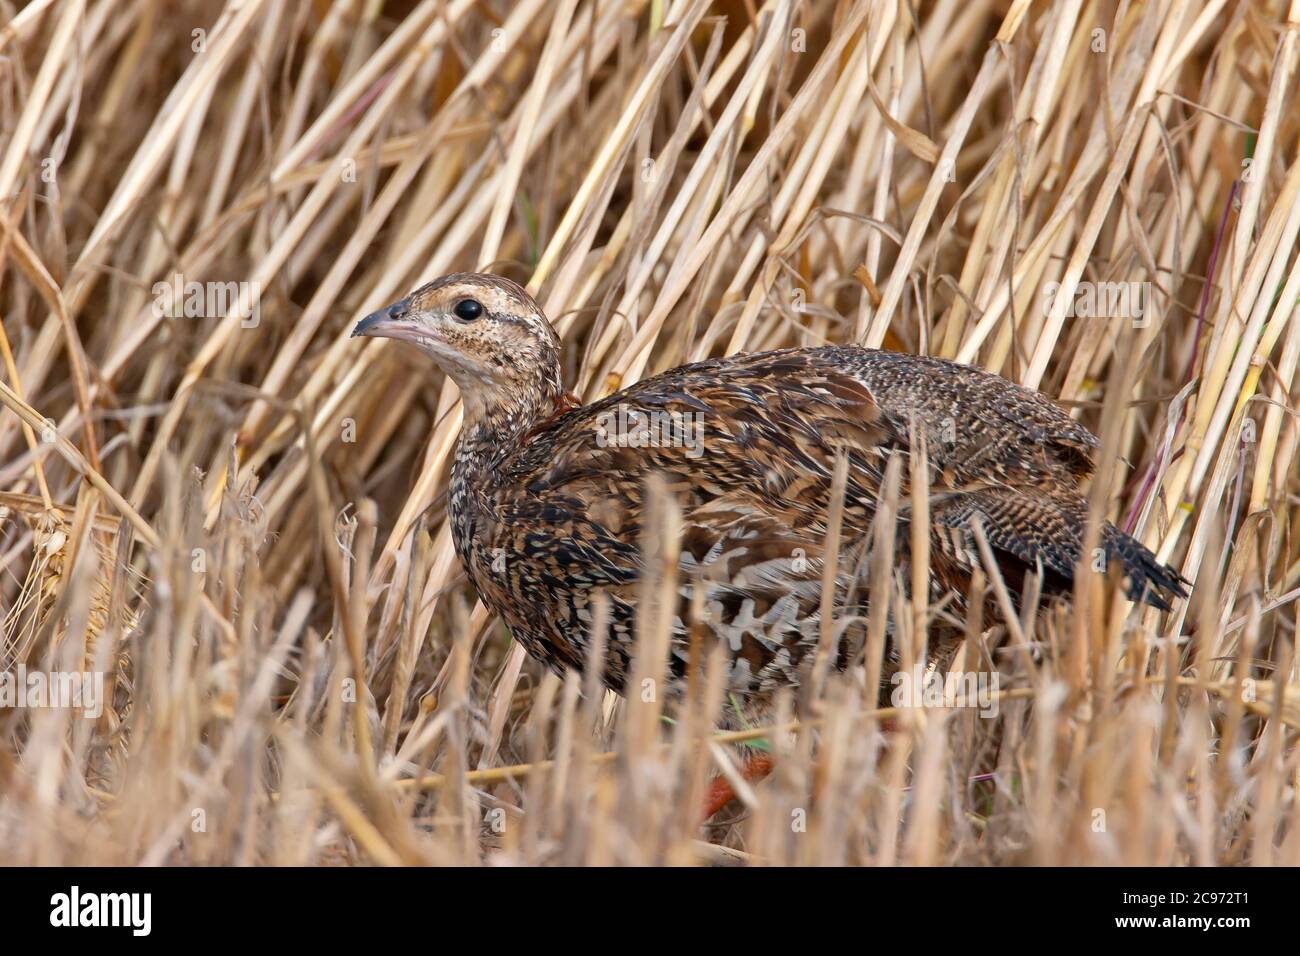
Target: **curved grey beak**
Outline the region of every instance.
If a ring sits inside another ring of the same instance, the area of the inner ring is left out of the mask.
[[[378,337],[391,337],[398,325],[410,312],[410,301],[409,297],[394,303],[363,318],[353,329],[351,337],[365,336]]]

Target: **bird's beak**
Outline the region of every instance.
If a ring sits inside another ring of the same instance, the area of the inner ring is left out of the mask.
[[[402,332],[410,333],[411,322],[405,321],[411,312],[409,296],[363,318],[352,330],[352,337],[362,336],[400,338],[405,337]]]

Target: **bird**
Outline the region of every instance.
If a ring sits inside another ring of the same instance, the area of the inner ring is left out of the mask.
[[[928,463],[931,587],[938,593],[965,595],[980,558],[977,522],[1009,592],[1018,603],[1033,576],[1042,598],[1069,597],[1083,552],[1089,505],[1081,484],[1095,471],[1098,438],[1044,395],[987,371],[935,358],[850,345],[791,348],[707,359],[662,372],[585,405],[563,386],[560,339],[529,292],[505,277],[459,272],[438,278],[357,323],[351,335],[405,340],[427,355],[459,388],[464,417],[450,473],[447,506],[455,551],[477,593],[532,657],[559,673],[585,668],[598,593],[608,605],[602,683],[623,694],[632,668],[639,586],[647,568],[642,543],[652,476],[671,492],[680,514],[679,598],[666,669],[670,692],[681,697],[691,664],[691,633],[697,627],[722,645],[728,693],[759,714],[782,687],[796,691],[808,682],[818,648],[829,514],[836,494],[843,494],[835,586],[845,620],[870,605],[860,573],[889,460],[924,440]],[[1107,565],[1118,565],[1129,597],[1165,611],[1188,594],[1186,581],[1130,535],[1103,521],[1099,541]],[[832,663],[840,669],[852,662],[847,628],[836,623]],[[907,560],[908,492],[899,507],[899,560]],[[846,470],[840,493],[834,477],[840,460]]]

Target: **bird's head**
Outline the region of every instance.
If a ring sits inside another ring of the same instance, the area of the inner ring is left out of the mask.
[[[524,418],[549,414],[550,405],[561,392],[558,337],[529,293],[509,279],[486,274],[456,273],[430,282],[405,298],[362,319],[351,335],[394,338],[410,342],[430,357],[459,385],[468,424],[485,417]]]

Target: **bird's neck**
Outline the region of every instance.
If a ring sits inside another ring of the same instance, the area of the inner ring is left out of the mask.
[[[470,388],[461,383],[464,418],[455,460],[475,469],[490,468],[495,461],[519,448],[523,439],[540,424],[555,416],[566,402],[566,393],[561,383],[557,367],[511,388]]]
[[[449,487],[449,509],[458,548],[467,547],[477,525],[476,512],[491,506],[489,500],[500,481],[501,467],[508,458],[527,446],[529,436],[553,418],[577,404],[577,400],[563,389],[557,367],[518,388],[485,392],[470,391],[463,387],[464,422],[455,452]]]

